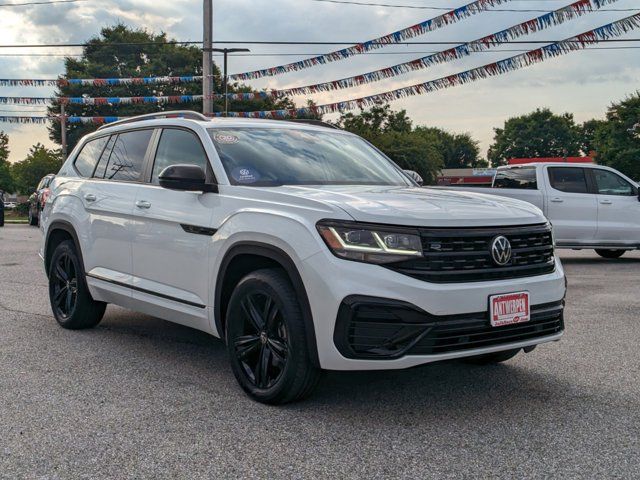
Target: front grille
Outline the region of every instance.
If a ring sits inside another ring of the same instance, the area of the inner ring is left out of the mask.
[[[531,312],[531,320],[527,322],[499,327],[491,327],[488,312],[446,316],[435,316],[423,311],[412,305],[401,302],[368,298],[355,297],[344,301],[341,306],[334,334],[334,340],[341,353],[349,358],[395,358],[406,355],[434,355],[512,343],[553,335],[563,331],[563,301],[533,306]]]
[[[555,268],[553,243],[550,225],[543,224],[531,226],[496,228],[436,229],[420,230],[424,257],[388,265],[388,268],[409,276],[434,283],[448,283],[508,279],[540,275],[553,272]],[[511,244],[512,252],[511,260],[505,266],[500,266],[493,260],[490,249],[491,242],[498,236],[505,236]]]

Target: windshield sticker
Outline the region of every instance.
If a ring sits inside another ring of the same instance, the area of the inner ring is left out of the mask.
[[[214,136],[214,140],[218,143],[227,145],[232,144],[236,144],[239,142],[239,138],[235,135],[227,133],[216,133]]]
[[[232,170],[231,175],[234,180],[239,183],[243,183],[247,184],[254,183],[260,179],[260,175],[256,171],[251,168],[244,167],[240,167]]]

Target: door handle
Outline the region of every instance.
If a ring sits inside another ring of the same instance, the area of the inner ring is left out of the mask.
[[[613,202],[610,200],[601,200],[600,203],[606,205],[611,205]]]
[[[93,194],[86,194],[84,197],[84,199],[88,202],[95,202],[97,199],[95,195]]]
[[[141,209],[148,209],[151,207],[151,203],[147,201],[141,200],[137,201],[136,200],[135,206]]]
[[[564,200],[560,198],[556,197],[557,198],[553,198],[549,201],[556,203],[563,203]]]

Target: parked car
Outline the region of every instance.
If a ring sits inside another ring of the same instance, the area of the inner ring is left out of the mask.
[[[30,196],[28,200],[28,219],[29,225],[38,226],[39,222],[40,214],[50,193],[50,188],[49,188],[51,181],[55,178],[55,174],[49,174],[42,178],[35,190]]]
[[[456,191],[487,193],[526,201],[542,209],[553,225],[557,248],[584,249],[594,249],[603,258],[620,258],[626,251],[640,248],[640,200],[638,184],[613,168],[590,164],[539,163],[526,165],[499,167],[491,187],[447,187]]]
[[[479,364],[502,362],[541,343],[559,340],[563,332],[564,271],[554,252],[551,227],[540,210],[526,202],[483,195],[423,189],[388,158],[358,136],[337,129],[301,123],[252,119],[210,119],[194,112],[171,112],[172,119],[156,113],[112,123],[81,139],[51,184],[51,195],[41,216],[43,239],[41,253],[48,278],[52,313],[62,328],[77,329],[93,327],[100,322],[108,302],[202,330],[225,340],[233,373],[244,390],[257,401],[278,404],[303,398],[311,392],[322,370],[401,369],[436,361],[463,357]]]

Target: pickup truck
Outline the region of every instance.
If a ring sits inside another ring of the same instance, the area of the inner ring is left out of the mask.
[[[638,184],[618,171],[604,166],[584,164],[552,163],[540,163],[513,166],[499,167],[491,187],[446,187],[451,190],[492,194],[526,201],[540,208],[553,225],[557,248],[594,249],[603,258],[620,258],[626,251],[640,248],[640,200]]]

